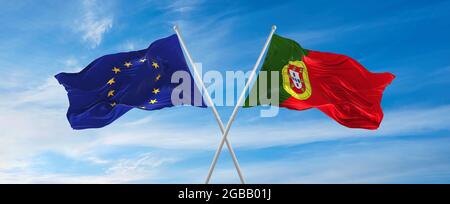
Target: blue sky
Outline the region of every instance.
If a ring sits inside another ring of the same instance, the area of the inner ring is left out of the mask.
[[[52,76],[60,72],[77,72],[96,58],[105,54],[145,48],[154,40],[173,34],[172,25],[176,24],[180,26],[195,61],[203,63],[203,71],[250,70],[273,24],[278,26],[277,33],[295,40],[308,49],[346,54],[358,60],[373,72],[389,71],[398,76],[385,92],[382,104],[386,116],[378,131],[357,130],[344,128],[317,110],[299,111],[280,110],[279,116],[271,118],[259,118],[259,108],[241,110],[230,132],[230,141],[234,146],[245,176],[250,183],[450,183],[450,97],[448,93],[450,81],[450,20],[450,1],[417,1],[395,0],[386,2],[374,1],[245,1],[153,1],[88,0],[82,1],[31,0],[11,1],[0,0],[0,71],[3,75],[0,84],[0,183],[202,183],[220,137],[219,130],[210,110],[190,107],[179,107],[150,112],[133,110],[106,128],[94,130],[72,131],[65,117],[68,102],[64,90]],[[239,183],[228,153],[224,150],[212,179],[212,183]],[[223,121],[228,121],[232,107],[218,107]]]

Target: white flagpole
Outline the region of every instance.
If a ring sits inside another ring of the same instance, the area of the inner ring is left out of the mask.
[[[225,130],[223,123],[211,98],[206,87],[203,82],[203,81],[198,72],[195,64],[185,44],[178,26],[175,25],[173,28],[177,35],[179,39],[181,45],[184,50],[191,65],[195,75],[197,79],[201,85],[204,92],[207,100],[212,110],[216,120],[219,125],[222,134],[224,134]],[[229,141],[225,140],[226,143],[230,153],[232,157],[233,162],[237,171],[239,178],[242,184],[245,184],[245,181],[235,153]]]
[[[247,89],[249,89],[250,84],[252,81],[255,75],[264,54],[271,40],[273,35],[276,30],[276,26],[274,24],[270,33],[270,34],[267,39],[263,48],[255,64],[247,82],[243,91],[242,91],[237,103],[228,122],[222,137],[221,141],[212,161],[205,183],[208,184],[212,175],[219,156],[222,150],[224,144],[227,140],[227,138],[230,128],[243,101],[246,94],[245,94]]]

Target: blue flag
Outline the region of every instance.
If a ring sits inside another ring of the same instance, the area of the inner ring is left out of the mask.
[[[176,34],[153,42],[147,49],[136,51],[107,55],[97,59],[91,63],[79,73],[60,73],[54,77],[63,85],[67,91],[70,105],[67,113],[67,117],[72,128],[77,129],[98,128],[106,126],[133,108],[137,108],[145,110],[155,110],[176,105],[191,105],[201,107],[206,107],[206,106],[194,82],[182,52],[178,39]],[[189,86],[188,93],[182,91],[179,93],[180,97],[189,101],[183,100],[183,103],[175,104],[171,101],[172,91],[179,85],[186,82]],[[186,81],[186,77],[176,80],[176,84],[171,82],[173,73],[184,73],[189,81]]]

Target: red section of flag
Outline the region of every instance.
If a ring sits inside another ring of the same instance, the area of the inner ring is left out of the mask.
[[[377,129],[382,121],[383,113],[380,105],[384,89],[391,83],[395,76],[390,73],[371,73],[355,60],[344,55],[313,51],[309,51],[307,56],[303,56],[303,60],[306,65],[312,89],[312,96],[306,100],[301,100],[291,97],[280,104],[281,107],[297,110],[302,110],[312,108],[317,108],[344,126],[352,128]]]

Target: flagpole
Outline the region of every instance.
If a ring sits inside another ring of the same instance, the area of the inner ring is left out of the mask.
[[[225,130],[223,123],[213,102],[204,83],[197,70],[197,68],[187,48],[183,39],[180,31],[177,25],[176,24],[173,28],[177,35],[179,39],[181,45],[184,50],[191,65],[195,75],[197,79],[201,85],[204,92],[207,100],[212,110],[216,120],[219,125],[222,134],[224,134]],[[241,169],[234,151],[230,143],[227,138],[225,141],[231,155],[234,164],[238,174],[240,180],[242,184],[245,184],[245,182]]]
[[[242,91],[237,103],[228,122],[222,137],[221,141],[217,150],[213,158],[205,183],[208,184],[210,180],[216,164],[222,150],[224,144],[227,140],[227,138],[230,128],[232,124],[243,101],[245,96],[246,90],[249,89],[250,84],[252,81],[255,75],[261,61],[268,46],[277,27],[274,24],[270,33],[260,54],[255,64],[243,91]]]

